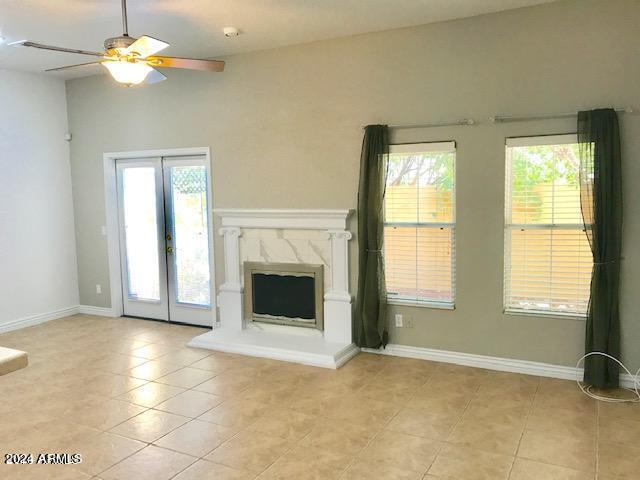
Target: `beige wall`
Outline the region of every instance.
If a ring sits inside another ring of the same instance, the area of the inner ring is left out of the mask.
[[[0,332],[13,328],[34,317],[76,307],[78,303],[78,294],[73,211],[69,157],[69,146],[63,137],[67,130],[67,118],[64,81],[32,74],[14,72],[0,69],[0,179],[2,183],[0,189]]]
[[[485,120],[494,113],[562,112],[601,106],[637,104],[640,98],[640,61],[637,38],[640,3],[632,0],[578,1],[557,3],[456,21],[229,57],[226,71],[219,76],[169,70],[167,82],[138,89],[116,88],[106,76],[79,79],[67,82],[69,120],[74,139],[71,145],[81,303],[108,307],[109,291],[95,295],[95,284],[108,285],[106,242],[99,229],[105,223],[101,153],[108,151],[207,145],[212,148],[215,207],[355,208],[363,123],[409,123],[471,117],[483,122],[477,126],[401,131],[394,136],[396,141],[457,140],[457,305],[455,311],[394,307],[415,319],[413,329],[391,329],[391,342],[434,348],[573,365],[583,349],[583,321],[506,315],[502,314],[504,157],[505,136],[575,132],[575,120],[558,120],[492,125]],[[640,164],[637,160],[640,132],[640,116],[626,116],[621,120],[625,159],[625,257],[622,267],[623,287],[622,310],[625,360],[633,367],[640,367],[640,297],[640,256],[631,246],[640,244],[640,194],[634,183],[640,181]],[[217,241],[217,284],[222,278],[221,241]],[[353,240],[351,290],[355,289],[355,244]]]

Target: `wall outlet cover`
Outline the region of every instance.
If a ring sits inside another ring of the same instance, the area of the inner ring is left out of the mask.
[[[398,329],[399,328],[403,327],[403,315],[401,314],[395,314],[394,318],[395,320],[395,325]]]

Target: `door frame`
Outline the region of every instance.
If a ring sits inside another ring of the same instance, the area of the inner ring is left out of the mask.
[[[209,199],[208,212],[209,245],[210,251],[209,257],[211,285],[211,328],[217,321],[217,309],[215,281],[215,251],[213,201],[213,177],[210,151],[210,147],[189,147],[185,148],[172,148],[134,151],[110,152],[103,153],[103,162],[106,226],[107,245],[111,307],[112,316],[118,317],[124,315],[121,269],[120,231],[118,217],[118,203],[116,169],[116,160],[149,157],[164,157],[203,156],[208,169],[208,195]]]

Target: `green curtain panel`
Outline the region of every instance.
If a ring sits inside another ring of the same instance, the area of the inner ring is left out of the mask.
[[[617,113],[612,109],[600,109],[578,113],[578,137],[580,156],[580,179],[582,214],[593,255],[594,263],[591,284],[591,293],[586,324],[585,353],[600,352],[619,358],[620,350],[619,289],[620,258],[622,243],[622,196],[621,151]],[[585,383],[602,388],[614,388],[619,386],[619,369],[616,363],[600,355],[594,355],[585,359]]]
[[[355,314],[355,340],[358,347],[377,348],[387,345],[388,335],[386,317],[386,294],[383,256],[382,256],[384,228],[383,205],[386,180],[387,156],[389,152],[388,127],[384,125],[369,125],[365,129],[361,155],[358,197],[358,228],[359,272]]]

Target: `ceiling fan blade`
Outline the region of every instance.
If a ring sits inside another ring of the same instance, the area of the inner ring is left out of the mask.
[[[178,68],[216,72],[223,72],[225,64],[225,61],[183,58],[159,56],[153,56],[148,58],[147,59],[148,63],[154,67],[163,68]]]
[[[61,71],[74,68],[92,65],[98,65],[103,62],[95,61],[97,62],[89,62],[85,63],[66,66],[48,69],[44,70],[47,72],[57,71]]]
[[[145,79],[144,83],[148,84],[152,84],[160,82],[167,79],[167,77],[156,69],[152,69],[154,70],[150,71]]]
[[[104,53],[77,49],[73,49],[61,47],[47,45],[29,41],[23,40],[21,41],[13,42],[8,45],[22,47],[29,47],[46,50],[62,52],[67,53],[72,53],[86,55],[97,56],[101,57],[105,55]]]
[[[155,38],[146,35],[140,37],[132,44],[128,47],[128,51],[136,54],[141,58],[145,58],[158,52],[170,46],[169,44]]]

